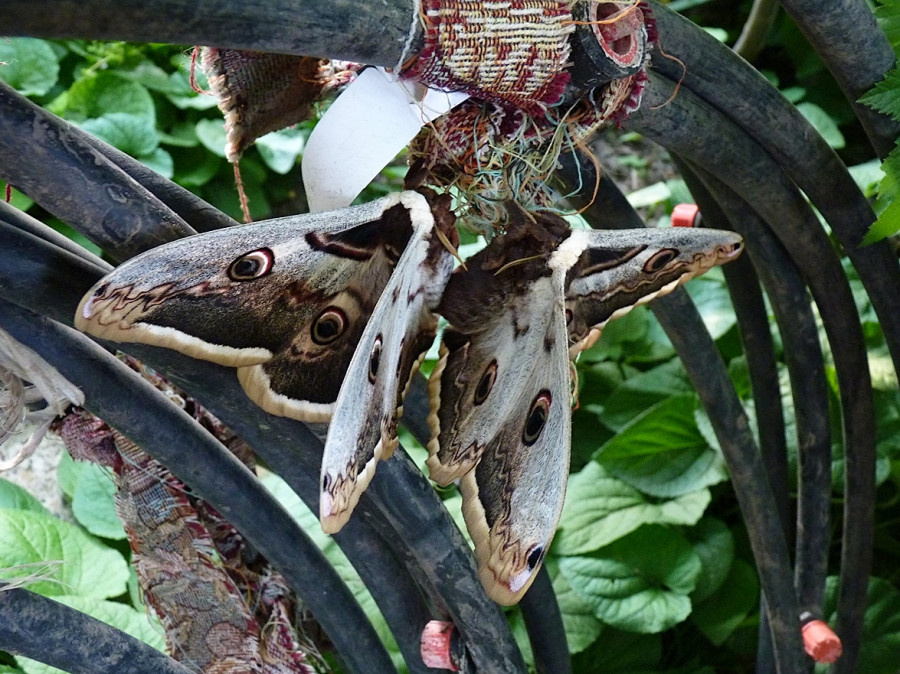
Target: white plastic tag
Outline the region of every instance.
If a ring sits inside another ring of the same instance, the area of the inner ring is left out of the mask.
[[[368,68],[336,99],[310,135],[303,156],[301,169],[310,210],[315,212],[347,207],[371,181],[415,136],[423,125],[437,118],[468,98],[468,94],[439,92],[411,80],[401,80],[379,68]]]

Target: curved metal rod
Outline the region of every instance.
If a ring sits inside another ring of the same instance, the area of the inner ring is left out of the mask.
[[[350,669],[356,672],[395,672],[391,659],[358,603],[317,547],[248,469],[203,428],[146,381],[84,335],[1,299],[2,327],[16,339],[36,351],[85,392],[85,408],[117,428],[222,513],[270,563],[282,573],[320,623]]]
[[[839,625],[845,645],[843,658],[852,659],[857,656],[863,620],[873,543],[875,452],[874,410],[866,350],[853,297],[842,268],[810,207],[771,158],[754,142],[719,113],[685,90],[666,104],[672,96],[674,84],[652,73],[644,106],[627,120],[627,127],[639,131],[698,166],[719,176],[723,182],[749,202],[784,244],[805,277],[822,316],[838,375],[844,430],[847,475],[839,616]],[[715,137],[722,145],[711,146],[706,139]]]
[[[882,159],[893,149],[900,127],[896,121],[857,102],[861,95],[873,87],[895,65],[896,57],[893,49],[865,0],[831,0],[824,2],[817,0],[781,0],[782,6],[810,42],[832,74],[853,107],[877,153]],[[849,671],[839,664],[836,670]]]
[[[820,211],[842,244],[864,284],[879,318],[897,370],[900,371],[900,295],[895,290],[900,287],[900,263],[886,240],[863,248],[859,245],[875,218],[871,207],[854,182],[840,159],[796,108],[792,105],[760,74],[709,34],[674,12],[654,3],[654,9],[665,48],[684,62],[685,68],[657,53],[653,58],[653,69],[673,81],[677,81],[739,126],[774,159]],[[834,3],[814,3],[820,8],[810,20],[815,21],[823,11],[831,12]],[[856,26],[843,24],[844,29],[855,32]]]
[[[423,626],[432,616],[418,595],[418,587],[426,588],[445,615],[452,616],[462,635],[467,636],[467,649],[482,671],[523,671],[525,667],[500,608],[485,596],[475,572],[471,552],[428,482],[414,467],[385,478],[394,463],[412,464],[400,451],[397,458],[383,464],[374,483],[383,484],[381,500],[396,500],[399,511],[391,521],[384,519],[371,486],[361,500],[356,515],[335,539],[364,579],[394,633],[412,671],[420,671],[419,640]],[[130,343],[127,350],[197,397],[208,409],[248,442],[265,462],[285,479],[311,509],[317,509],[319,465],[323,444],[305,425],[290,419],[268,415],[250,402],[240,388],[232,369],[200,361],[163,349]],[[0,269],[0,294],[12,301],[69,321],[81,296],[100,276],[69,268],[70,257],[35,238],[9,228],[0,228],[0,250],[21,251],[24,255],[10,255],[9,264]],[[396,557],[408,565],[405,570]]]
[[[790,374],[797,430],[798,462],[799,469],[795,577],[801,610],[822,616],[829,554],[831,510],[831,442],[828,389],[823,358],[814,316],[806,297],[806,289],[797,269],[786,252],[749,205],[713,176],[699,169],[694,169],[707,188],[710,197],[715,200],[735,229],[744,235],[750,253],[758,263],[759,273],[770,296],[784,346],[786,363]]]
[[[4,83],[0,82],[0,158],[0,178],[19,189],[62,220],[75,227],[117,260],[124,260],[150,247],[193,233],[192,229],[172,211],[83,139],[83,133],[25,99]]]
[[[270,0],[246,3],[235,0],[192,0],[188,1],[158,0],[5,0],[3,35],[23,35],[36,37],[120,40],[135,42],[167,42],[173,44],[201,44],[269,52],[326,57],[392,67],[397,65],[410,32],[417,24],[414,3],[409,0],[385,0],[375,3],[362,3],[352,0]]]
[[[536,674],[572,674],[572,665],[559,607],[549,574],[543,566],[531,586],[522,599],[519,604],[532,649]]]
[[[111,161],[135,181],[146,189],[186,222],[190,227],[199,232],[204,232],[240,224],[229,216],[190,191],[154,171],[141,162],[94,136],[74,127],[70,129],[71,137],[88,144]]]
[[[8,652],[30,658],[74,674],[116,674],[126,671],[136,674],[191,674],[191,670],[156,649],[116,628],[69,607],[25,589],[11,587],[0,581],[0,645]]]
[[[785,358],[790,376],[796,426],[799,468],[794,577],[801,610],[821,616],[829,554],[831,473],[831,446],[828,391],[815,319],[808,302],[806,288],[792,260],[750,207],[726,187],[704,172],[699,175],[676,156],[676,163],[703,211],[705,220],[715,227],[731,225],[745,237],[748,252],[756,264],[770,298],[783,341]],[[784,516],[788,507],[788,487],[784,447],[777,451],[778,457],[769,457],[763,443],[764,458]],[[764,631],[766,604],[763,600],[757,663],[757,672],[773,671],[771,644]],[[758,408],[772,403],[763,392],[753,394]],[[774,392],[767,394],[781,401],[776,378]],[[773,476],[772,463],[777,463],[779,476]],[[792,526],[789,538],[794,538]]]
[[[720,356],[693,303],[682,288],[653,301],[649,306],[671,340],[688,373],[712,424],[729,468],[733,488],[739,502],[750,537],[762,588],[771,598],[772,629],[779,671],[783,673],[799,671],[805,658],[798,628],[799,609],[791,577],[791,564],[771,488],[765,477],[765,468],[750,429],[749,422]],[[591,222],[619,228],[643,226],[643,222],[624,197],[607,185],[583,214]],[[567,156],[560,176],[572,190],[582,181],[593,185],[590,166],[584,161],[580,173]],[[569,199],[584,207],[589,197],[577,195]]]

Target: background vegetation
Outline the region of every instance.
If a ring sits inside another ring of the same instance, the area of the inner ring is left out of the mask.
[[[717,441],[673,347],[649,311],[641,307],[608,327],[599,343],[579,360],[579,405],[573,423],[573,473],[560,529],[547,562],[561,607],[576,672],[753,672],[759,621],[759,588],[746,534]],[[20,38],[0,40],[0,77],[39,104],[124,151],[240,220],[240,210],[231,166],[225,159],[221,116],[212,97],[197,94],[190,85],[190,52],[183,47]],[[127,563],[128,547],[112,509],[112,485],[102,469],[65,460],[60,467],[59,482],[71,503],[77,525],[61,521],[14,484],[0,479],[0,569],[62,559],[56,582],[35,583],[30,589],[62,600],[161,647],[160,632],[147,617]],[[849,263],[846,268],[857,297],[869,351],[879,429],[876,552],[860,671],[869,674],[896,673],[900,639],[900,393],[877,319]],[[780,13],[753,63],[794,103],[838,152],[868,196],[884,175],[842,93],[789,18]],[[298,162],[312,123],[265,136],[241,159],[240,170],[255,220],[304,209]],[[692,199],[668,161],[639,136],[611,130],[596,152],[650,220],[665,219],[675,204]],[[721,274],[714,272],[687,285],[752,416],[753,408],[747,370],[734,315]],[[668,3],[730,45],[742,31],[750,2],[682,0]],[[389,633],[348,563],[308,512],[275,475],[264,476],[356,590],[387,641]],[[889,158],[878,201],[881,236],[900,228],[895,198],[900,157]],[[841,521],[843,470],[840,423],[834,412],[833,514],[836,533]],[[872,105],[900,118],[900,75],[893,74],[868,99]],[[11,203],[93,247],[14,189]],[[45,665],[0,653],[0,672],[49,672]],[[900,7],[888,2],[880,11],[891,39],[900,38]],[[403,167],[389,168],[367,195],[399,187]],[[520,614],[513,608],[508,613],[525,651],[528,647]],[[453,487],[441,495],[451,512],[458,513],[459,497]],[[401,440],[421,465],[424,454],[409,435]],[[783,406],[792,409],[785,367],[781,363]],[[839,397],[833,368],[828,371],[832,398]],[[836,583],[829,580],[829,620]],[[790,450],[796,453],[794,434],[788,433]]]

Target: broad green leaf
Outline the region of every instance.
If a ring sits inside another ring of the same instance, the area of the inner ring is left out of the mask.
[[[732,564],[726,579],[719,589],[703,601],[695,601],[694,609],[691,615],[691,620],[715,646],[722,644],[759,604],[759,590],[758,581],[755,570],[747,563],[739,559]]]
[[[573,671],[578,672],[588,672],[592,674],[610,674],[620,672],[630,674],[659,674],[663,651],[662,642],[660,635],[640,634],[618,630],[607,626],[602,632],[598,640],[588,649],[573,657]]]
[[[633,208],[640,208],[654,205],[668,200],[671,195],[668,185],[664,182],[658,182],[632,192],[627,195],[628,201]]]
[[[668,629],[687,618],[691,611],[690,593],[694,588],[702,566],[699,557],[685,538],[673,530],[659,525],[647,525],[604,548],[591,557],[564,557],[559,560],[560,571],[576,594],[588,604],[600,620],[619,629],[643,633],[656,633]]]
[[[819,133],[826,142],[833,148],[840,149],[846,146],[846,140],[837,125],[828,113],[820,107],[814,104],[807,102],[801,102],[796,105],[797,108]]]
[[[900,592],[894,584],[882,579],[873,577],[868,580],[867,605],[864,623],[860,656],[856,671],[867,674],[896,674],[900,649]],[[828,577],[826,587],[826,600],[824,610],[825,620],[832,626],[836,625],[837,618],[835,610],[838,585],[838,577]],[[826,672],[826,667],[817,667],[817,672]]]
[[[692,392],[692,387],[683,366],[679,360],[672,360],[636,376],[631,377],[613,391],[604,404],[599,415],[602,422],[611,429],[617,431],[622,429],[634,418],[653,405],[674,395]]]
[[[83,469],[88,465],[87,462],[75,461],[68,452],[62,452],[57,471],[57,479],[64,494],[71,500],[74,496],[76,485],[77,487],[78,477]]]
[[[202,119],[197,122],[195,127],[196,133],[202,145],[211,152],[220,157],[225,158],[226,134],[223,120]]]
[[[285,129],[264,135],[256,140],[255,144],[263,160],[268,167],[279,174],[286,174],[294,167],[298,158],[304,149],[307,136],[307,132],[297,129]]]
[[[20,575],[13,567],[36,564],[42,562],[62,562],[46,574],[54,581],[41,581],[28,585],[29,589],[47,596],[70,594],[99,598],[115,597],[125,592],[128,575],[127,563],[120,553],[103,545],[75,525],[61,521],[49,515],[23,511],[0,510],[0,566],[0,577],[11,578]]]
[[[72,501],[73,513],[78,522],[94,535],[115,540],[122,540],[126,538],[125,530],[115,512],[114,499],[116,488],[109,470],[97,464],[87,463],[78,475]]]
[[[736,316],[720,270],[713,269],[701,277],[693,279],[685,285],[688,293],[694,301],[706,327],[713,339],[717,340],[730,330],[736,323]]]
[[[610,474],[647,494],[662,497],[680,496],[726,480],[727,474],[724,462],[720,454],[710,447],[698,429],[694,417],[695,395],[683,395],[670,398],[655,405],[631,422],[597,451],[596,459]]]
[[[33,496],[29,492],[17,485],[4,479],[0,479],[0,509],[6,509],[22,511],[28,511],[50,515],[49,511]]]
[[[130,113],[110,112],[97,117],[84,120],[79,125],[82,129],[106,142],[120,150],[134,157],[149,155],[155,151],[159,143],[159,137],[156,131],[153,120],[143,116],[138,116]]]
[[[59,596],[52,599],[87,614],[128,634],[161,651],[166,652],[166,646],[162,628],[156,619],[150,620],[148,611],[144,609],[138,610],[121,603],[76,596]],[[57,674],[63,671],[28,658],[16,657],[19,663],[28,674]]]
[[[59,73],[59,60],[51,45],[43,40],[24,37],[0,38],[0,80],[4,81],[25,96],[41,96],[48,93],[57,81]]]
[[[692,525],[698,521],[709,503],[711,496],[708,490],[704,489],[684,495],[674,499],[657,503],[650,501],[636,489],[608,475],[597,462],[589,462],[584,469],[570,477],[565,503],[558,531],[551,548],[556,555],[580,555],[596,550],[628,534],[646,523],[685,524]]]
[[[151,96],[147,89],[136,82],[130,81],[109,71],[86,73],[73,84],[63,102],[64,108],[64,116],[75,121],[99,118],[112,113],[124,113],[147,120],[152,128],[155,124],[155,107]]]
[[[900,199],[895,199],[881,212],[876,220],[871,226],[867,232],[863,240],[864,245],[872,244],[888,237],[900,231]]]
[[[550,557],[546,563],[548,571],[551,575],[553,585],[566,633],[569,652],[576,653],[583,651],[597,639],[602,629],[602,624],[594,615],[590,605],[577,594],[572,589],[565,577],[559,572],[557,559]]]
[[[727,578],[734,559],[734,541],[730,530],[722,521],[711,517],[706,517],[685,532],[685,536],[692,544],[702,564],[702,571],[697,580],[696,586],[691,596],[693,602],[697,603],[705,600],[720,588]]]
[[[160,175],[165,178],[171,179],[174,174],[174,164],[172,156],[167,151],[158,146],[154,151],[149,154],[137,156],[137,159]]]

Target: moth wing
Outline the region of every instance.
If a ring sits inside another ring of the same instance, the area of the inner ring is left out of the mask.
[[[514,319],[508,312],[496,312],[489,325],[473,335],[453,334],[444,344],[446,354],[441,371],[437,372],[439,404],[462,414],[459,423],[443,430],[440,442],[430,443],[429,469],[445,483],[460,476],[464,518],[474,543],[480,578],[489,596],[500,604],[515,604],[530,585],[555,532],[563,504],[569,464],[571,414],[570,405],[570,377],[562,293],[563,274],[559,273],[532,281],[515,305],[519,309]],[[493,372],[493,385],[485,396],[485,373]],[[447,395],[445,385],[452,385],[452,395]]]
[[[578,261],[569,272],[566,291],[566,306],[571,358],[594,344],[608,321],[623,315],[635,307],[667,294],[690,279],[737,257],[742,250],[742,239],[737,233],[720,230],[681,228],[648,228],[644,229],[610,231],[604,230],[579,231],[572,234],[584,239],[586,245]]]
[[[406,389],[436,333],[437,319],[432,310],[438,301],[452,270],[452,258],[437,237],[434,217],[424,198],[415,193],[407,193],[415,229],[412,239],[400,259],[371,316],[351,361],[336,403],[324,450],[321,477],[320,518],[324,532],[337,532],[349,518],[359,498],[373,477],[377,462],[390,456],[398,444],[396,427]]]
[[[201,359],[239,368],[239,377],[249,397],[270,412],[309,421],[328,419],[356,344],[400,253],[413,231],[400,194],[393,194],[371,203],[338,211],[279,219],[202,234],[161,246],[127,261],[93,287],[82,300],[76,314],[76,327],[98,337],[121,342],[140,342],[170,348]]]

